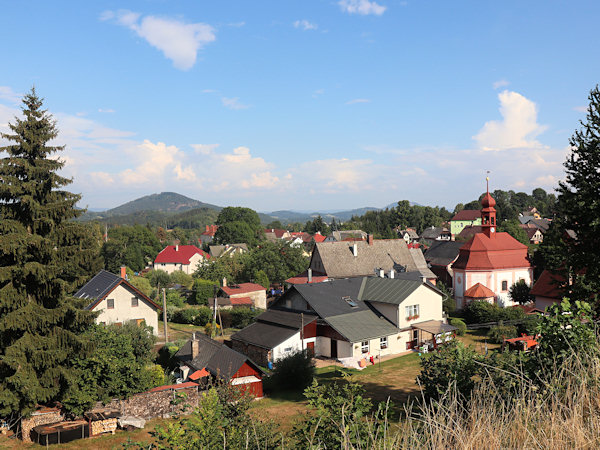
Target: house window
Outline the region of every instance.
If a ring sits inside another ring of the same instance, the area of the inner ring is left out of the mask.
[[[362,353],[368,353],[369,351],[369,341],[362,341],[361,346]]]
[[[414,330],[413,331],[413,340],[417,340],[418,338],[418,330],[416,329]]]
[[[380,349],[386,349],[388,346],[388,337],[384,337],[380,338]]]
[[[506,281],[502,281],[502,286],[501,284],[502,288],[501,286],[502,291],[506,292],[508,288],[508,282]]]
[[[107,309],[114,309],[114,299],[107,299]]]
[[[138,305],[138,298],[136,297],[132,297],[131,300],[131,306],[133,307],[137,307]]]
[[[411,320],[415,319],[419,317],[419,305],[417,304],[418,305],[414,305],[406,306],[405,308],[406,320]]]

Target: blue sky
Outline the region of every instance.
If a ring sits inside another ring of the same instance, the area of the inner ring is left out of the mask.
[[[472,1],[450,2],[443,0],[163,1],[53,1],[3,2],[0,29],[5,48],[0,65],[0,132],[19,111],[19,97],[34,84],[62,130],[57,142],[66,145],[64,173],[74,179],[70,189],[83,195],[82,206],[112,207],[151,192],[174,191],[218,205],[242,205],[265,211],[281,209],[336,210],[366,206],[383,206],[404,198],[422,204],[450,207],[477,197],[484,187],[485,170],[491,170],[491,187],[529,192],[537,186],[551,191],[562,176],[569,137],[585,117],[588,91],[600,81],[599,40],[597,30],[600,1]]]

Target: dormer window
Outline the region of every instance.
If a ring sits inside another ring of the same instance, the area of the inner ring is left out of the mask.
[[[357,308],[358,306],[358,304],[353,300],[352,300],[350,296],[345,296],[341,298],[346,301],[347,304],[353,308]]]

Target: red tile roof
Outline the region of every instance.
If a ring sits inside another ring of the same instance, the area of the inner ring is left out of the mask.
[[[231,298],[230,301],[232,306],[252,306],[253,304],[252,299],[249,297],[234,297],[236,298]]]
[[[193,372],[188,378],[193,381],[195,381],[201,378],[205,377],[210,376],[210,374],[204,367],[203,369]]]
[[[178,246],[170,245],[161,251],[157,256],[154,262],[164,264],[164,263],[189,264],[191,257],[198,253],[206,259],[211,258],[208,254],[194,245],[182,245]]]
[[[477,219],[481,219],[481,211],[479,210],[461,210],[450,220],[453,221],[472,221]]]
[[[465,291],[464,296],[472,298],[484,298],[495,297],[495,293],[484,285],[480,283],[477,283]]]
[[[259,291],[267,291],[264,287],[258,284],[254,283],[243,283],[229,286],[225,286],[220,289],[229,296],[233,295],[244,294]]]
[[[455,269],[488,270],[508,268],[513,268],[532,267],[527,257],[528,247],[518,241],[509,234],[505,232],[497,232],[493,238],[488,237],[482,233],[478,233],[460,248],[459,256],[452,266]]]
[[[559,274],[554,274],[547,270],[544,270],[531,289],[530,294],[534,296],[544,297],[561,300],[563,295],[560,285],[565,283],[565,278]]]
[[[287,231],[288,230],[280,229],[264,229],[265,233],[272,233],[274,234],[276,238],[281,239],[283,236]]]
[[[305,273],[304,274],[295,276],[296,277],[290,277],[284,281],[290,284],[308,284],[308,276],[305,271]],[[317,283],[324,282],[328,280],[328,276],[318,275],[313,275],[312,278],[311,284],[313,283]]]
[[[319,243],[325,241],[326,237],[326,236],[321,235],[320,233],[316,233],[313,237],[315,241],[315,242]]]
[[[205,232],[202,233],[202,235],[206,235],[213,236],[213,238],[215,234],[218,229],[219,226],[217,225],[206,225]]]

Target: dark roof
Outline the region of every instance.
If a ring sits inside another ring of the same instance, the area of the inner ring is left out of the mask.
[[[317,319],[317,316],[313,314],[305,314],[302,318],[299,313],[270,309],[256,317],[256,321],[265,323],[269,323],[277,325],[281,325],[298,330],[302,327],[302,322],[306,325]]]
[[[376,314],[371,310],[366,310],[330,317],[327,320],[328,324],[343,336],[351,342],[357,342],[359,341],[392,335],[398,333],[398,328],[395,326],[384,317]]]
[[[364,278],[359,294],[359,299],[365,301],[374,301],[399,305],[423,284],[423,281],[414,281],[397,279],[381,278]]]
[[[469,239],[473,236],[478,233],[482,233],[484,228],[480,225],[469,225],[465,227],[461,230],[461,231],[457,236],[457,238],[463,240],[463,245],[465,240]]]
[[[265,348],[270,350],[291,337],[299,331],[298,329],[272,324],[271,323],[255,322],[236,333],[231,336],[231,339],[241,341]]]
[[[256,369],[260,370],[258,366],[254,363],[246,356],[202,334],[196,332],[196,338],[199,342],[199,354],[192,360],[192,340],[188,340],[175,355],[179,359],[196,370],[207,369],[213,376],[228,380],[240,369],[243,364],[247,362],[254,366]]]
[[[78,298],[89,299],[94,300],[103,298],[111,292],[114,288],[120,284],[122,278],[105,270],[102,270],[96,275],[75,293],[74,296]]]
[[[425,260],[432,265],[447,266],[456,260],[459,254],[459,250],[465,242],[451,241],[435,241],[425,253]]]
[[[363,302],[357,301],[363,278],[353,278],[336,280],[324,283],[296,285],[287,292],[295,290],[303,297],[320,317],[324,319],[328,317],[344,314],[352,313],[363,310],[367,310],[370,308]],[[357,303],[356,307],[350,306],[347,301],[343,300],[343,297],[348,297]],[[278,304],[285,304],[281,299]]]
[[[119,276],[103,270],[102,270],[75,293],[73,297],[92,300],[85,308],[86,309],[91,310],[118,286],[122,284],[128,289],[138,295],[141,299],[157,309],[162,309],[162,308],[134,286]]]
[[[563,287],[566,283],[566,280],[564,276],[550,272],[549,270],[544,270],[529,292],[533,296],[544,297],[561,300],[565,292]]]
[[[453,221],[473,221],[479,219],[481,219],[481,210],[464,210],[464,209],[460,211],[450,220]]]
[[[421,234],[421,238],[426,239],[436,239],[443,234],[449,234],[449,230],[446,229],[442,227],[431,227],[424,230],[423,230]]]

